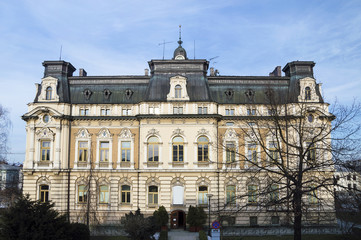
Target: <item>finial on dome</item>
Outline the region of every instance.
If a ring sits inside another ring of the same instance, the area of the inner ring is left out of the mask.
[[[181,39],[181,25],[179,25],[179,41],[178,42],[180,47],[182,43],[183,43]]]

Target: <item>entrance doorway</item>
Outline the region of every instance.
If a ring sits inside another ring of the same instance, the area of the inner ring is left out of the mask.
[[[182,228],[185,229],[186,227],[186,214],[181,210],[176,210],[171,213],[171,228],[174,229]]]

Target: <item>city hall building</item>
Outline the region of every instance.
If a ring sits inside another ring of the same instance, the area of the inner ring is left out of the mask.
[[[142,75],[88,76],[83,68],[75,75],[75,67],[67,61],[43,61],[44,75],[34,94],[34,101],[28,104],[28,112],[21,117],[26,123],[27,142],[26,147],[26,158],[23,169],[24,179],[23,191],[39,201],[52,201],[60,212],[69,214],[71,221],[85,222],[88,215],[92,224],[117,224],[126,213],[140,209],[143,214],[150,215],[162,204],[171,215],[170,226],[174,228],[185,227],[188,206],[203,206],[207,213],[210,199],[212,218],[221,217],[227,220],[222,223],[248,226],[252,224],[263,225],[282,224],[284,215],[255,208],[245,208],[241,211],[234,211],[245,201],[257,204],[256,191],[262,187],[262,182],[253,181],[251,172],[237,151],[256,159],[262,159],[263,153],[255,142],[248,144],[240,128],[246,128],[263,117],[272,115],[269,98],[271,93],[281,99],[280,104],[287,106],[300,102],[324,109],[328,107],[321,95],[321,87],[313,77],[314,61],[296,61],[287,63],[283,69],[284,77],[279,66],[268,76],[235,76],[219,75],[217,70],[210,68],[207,59],[189,59],[180,39],[172,59],[152,60],[148,62],[149,66]],[[251,194],[245,199],[236,198],[242,194]]]

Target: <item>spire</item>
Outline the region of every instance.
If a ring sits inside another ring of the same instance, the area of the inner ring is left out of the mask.
[[[179,46],[180,48],[182,43],[183,43],[181,39],[181,25],[179,25],[179,39],[178,44],[179,42]]]
[[[175,49],[173,57],[173,60],[186,60],[188,59],[187,56],[185,49],[183,48],[181,44],[183,43],[181,39],[181,25],[179,25],[179,38],[178,42],[179,46]]]

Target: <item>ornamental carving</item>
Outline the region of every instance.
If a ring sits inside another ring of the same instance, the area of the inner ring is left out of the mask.
[[[179,128],[174,130],[173,131],[173,135],[184,135],[184,131],[183,131]]]
[[[84,129],[80,129],[76,135],[75,134],[76,138],[90,138],[91,136],[91,134],[87,131],[89,130],[82,128]]]
[[[130,130],[127,128],[123,128],[118,136],[119,138],[124,139],[133,138],[134,134],[132,134]]]
[[[148,132],[148,136],[153,135],[159,135],[159,131],[153,128],[154,129],[150,129]]]
[[[234,129],[227,129],[227,130],[224,135],[224,138],[227,139],[237,139],[238,137],[238,135]]]
[[[209,132],[205,129],[203,128],[198,131],[198,135],[208,135]]]
[[[36,132],[37,137],[40,139],[40,138],[43,139],[49,139],[53,140],[55,133],[48,128],[43,128],[41,129]]]
[[[105,129],[101,129],[97,135],[99,139],[100,138],[107,139],[112,137],[112,134],[110,134],[109,130],[104,128]]]

